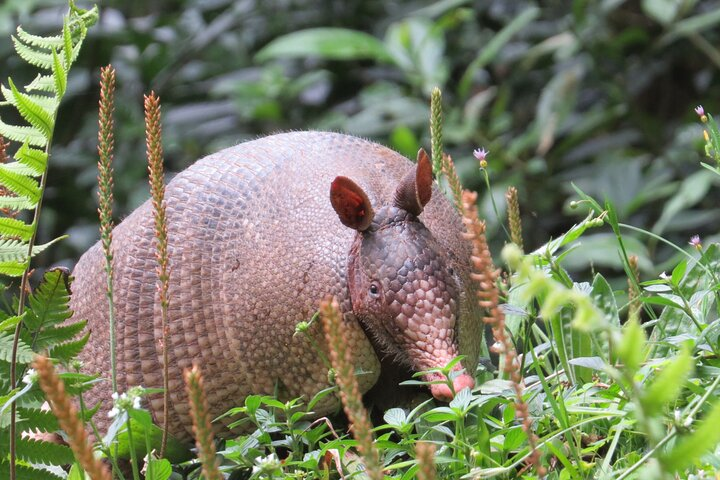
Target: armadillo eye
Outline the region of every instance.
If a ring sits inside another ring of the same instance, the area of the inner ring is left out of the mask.
[[[370,295],[375,297],[379,296],[379,289],[377,285],[378,284],[372,283],[369,288],[369,291]]]
[[[449,267],[448,270],[448,272],[450,276],[454,276],[455,272],[453,268],[451,267]]]

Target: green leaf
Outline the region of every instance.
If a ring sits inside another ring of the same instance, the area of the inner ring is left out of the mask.
[[[37,103],[27,95],[19,91],[14,84],[11,78],[7,78],[12,92],[13,101],[12,102],[26,121],[41,132],[45,138],[49,140],[52,136],[54,125],[54,120],[52,117],[52,112],[47,112]]]
[[[617,357],[624,365],[627,370],[632,374],[638,370],[645,358],[647,341],[644,330],[640,324],[637,318],[631,318],[623,327],[622,337],[617,349]]]
[[[63,26],[63,38],[64,46],[63,50],[64,58],[64,64],[65,70],[69,70],[71,65],[73,61],[71,54],[73,50],[72,39],[69,26],[67,20]]]
[[[33,203],[24,197],[0,196],[0,208],[5,208],[13,210],[29,210],[34,209],[37,203]]]
[[[530,7],[525,9],[501,30],[495,34],[491,40],[480,49],[477,57],[469,65],[460,80],[458,90],[463,97],[467,96],[472,85],[472,81],[477,71],[491,62],[505,45],[518,33],[522,31],[526,26],[538,17],[540,13],[540,9],[536,7]]]
[[[64,480],[64,478],[54,474],[47,470],[21,464],[16,464],[16,480]],[[6,477],[1,476],[5,472],[9,472],[10,468],[8,461],[0,458],[0,479],[4,480],[10,476]]]
[[[684,259],[673,269],[671,277],[671,283],[675,286],[679,286],[686,272],[688,263],[687,259]]]
[[[0,184],[17,195],[25,197],[32,202],[36,203],[40,200],[41,192],[39,185],[37,181],[24,175],[19,174],[14,172],[5,165],[0,164]]]
[[[23,263],[13,262],[0,262],[0,274],[12,277],[19,277],[23,275],[28,266],[27,262]]]
[[[318,57],[330,60],[346,60],[369,59],[387,63],[391,59],[383,43],[375,37],[366,33],[349,29],[324,27],[298,31],[276,38],[258,52],[255,58],[259,61],[281,58],[295,58]]]
[[[709,450],[717,446],[720,441],[720,410],[720,401],[716,401],[713,405],[710,411],[693,433],[678,440],[673,449],[668,453],[660,458],[661,463],[670,471],[681,471],[692,464]]]
[[[13,334],[5,333],[0,332],[0,360],[7,362],[11,362],[12,358]],[[16,358],[18,362],[26,364],[31,362],[34,357],[34,353],[30,347],[20,340],[18,342],[17,354]]]
[[[166,459],[159,459],[151,458],[149,462],[151,464],[148,469],[148,472],[152,471],[152,476],[146,476],[146,480],[168,480],[172,474],[172,467],[170,462]]]
[[[39,50],[20,41],[17,37],[13,36],[12,40],[16,51],[19,56],[28,63],[36,67],[46,70],[51,70],[52,66],[52,57],[49,51],[45,51]]]
[[[714,27],[720,23],[720,10],[716,9],[711,9],[695,16],[684,19],[675,23],[668,32],[668,33],[661,37],[658,46],[661,47],[681,37],[693,34],[700,34],[703,30]]]
[[[69,305],[70,294],[68,284],[68,274],[64,271],[60,269],[49,270],[45,273],[41,282],[28,299],[29,309],[25,322],[26,326],[32,331],[41,330],[62,323],[72,315],[68,305]]]
[[[51,36],[39,36],[31,34],[22,29],[19,25],[16,32],[18,39],[26,44],[45,49],[60,48],[63,44],[63,39],[61,35]]]
[[[30,240],[34,232],[34,228],[33,225],[29,225],[24,222],[23,221],[8,217],[0,217],[0,235],[12,238],[18,238],[21,240],[26,242]]]
[[[69,324],[56,327],[45,328],[40,331],[36,337],[34,343],[34,349],[37,351],[41,351],[53,345],[70,340],[75,337],[85,328],[87,321],[85,320],[81,320]],[[67,313],[71,313],[69,309]]]
[[[66,465],[74,462],[74,456],[71,449],[67,446],[49,442],[32,440],[20,437],[16,442],[16,453],[17,457],[27,462],[49,465]],[[0,453],[6,453],[9,449],[9,435],[2,435],[0,438]]]
[[[38,91],[51,93],[55,93],[55,83],[54,79],[52,75],[46,75],[38,74],[34,80],[29,84],[25,87],[28,92],[34,91]]]
[[[32,148],[25,142],[17,151],[14,157],[20,163],[27,166],[37,175],[42,175],[47,167],[47,153],[42,150]]]
[[[651,384],[646,387],[643,395],[642,402],[649,415],[653,415],[659,412],[667,405],[677,400],[686,382],[694,369],[694,360],[688,348],[683,348],[677,356],[669,361],[669,362],[655,377]]]
[[[87,332],[83,337],[78,340],[68,342],[54,346],[49,351],[49,356],[64,364],[68,363],[76,357],[82,350],[86,344],[90,336],[90,332]]]
[[[20,316],[11,316],[7,318],[0,322],[0,331],[14,330],[15,326],[22,321],[25,316],[26,312],[25,312]]]
[[[20,430],[24,431],[37,430],[41,432],[54,432],[60,429],[59,424],[56,416],[50,411],[43,410],[39,408],[21,408],[23,407],[17,409],[18,421],[17,423]]]
[[[35,146],[44,147],[47,145],[47,140],[40,130],[31,126],[20,126],[7,124],[0,120],[0,135],[2,135],[9,140],[21,143],[28,143]]]
[[[65,94],[67,83],[67,73],[55,49],[54,48],[52,52],[53,58],[53,72],[54,90],[57,97],[61,97]]]

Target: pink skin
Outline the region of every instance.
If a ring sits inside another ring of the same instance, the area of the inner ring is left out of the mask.
[[[430,391],[434,398],[440,401],[448,402],[452,400],[454,396],[449,386],[445,383],[430,384]],[[456,394],[466,388],[472,389],[475,385],[474,378],[466,373],[462,373],[453,380],[453,388]],[[433,373],[424,377],[424,380],[429,382],[440,381],[446,382],[446,378],[441,373]]]

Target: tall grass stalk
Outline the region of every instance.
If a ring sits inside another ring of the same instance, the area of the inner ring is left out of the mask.
[[[92,480],[111,480],[111,475],[106,465],[94,456],[93,450],[82,422],[78,416],[78,413],[65,389],[64,383],[58,376],[51,361],[43,356],[37,356],[32,367],[37,371],[39,384],[45,394],[53,414],[57,417],[60,426],[67,435],[67,440],[76,458],[82,467]]]
[[[190,405],[190,411],[192,419],[199,459],[202,465],[203,474],[206,480],[220,480],[224,478],[219,469],[214,443],[208,404],[201,372],[198,366],[194,365],[191,369],[184,370],[184,377]]]
[[[116,343],[116,331],[113,292],[113,270],[112,235],[113,223],[112,214],[113,192],[113,170],[112,166],[114,147],[114,124],[113,119],[115,84],[115,69],[109,65],[101,69],[100,96],[99,104],[98,161],[98,187],[100,231],[101,243],[105,257],[106,285],[106,293],[108,301],[109,314],[110,343],[109,347],[110,351],[111,383],[113,392],[117,392]]]
[[[164,456],[167,445],[169,418],[169,380],[168,376],[169,360],[167,347],[169,330],[167,322],[169,279],[169,267],[167,237],[166,207],[164,197],[165,192],[163,166],[162,130],[160,118],[160,98],[152,92],[145,96],[146,141],[150,188],[154,210],[155,235],[157,251],[156,255],[157,259],[158,290],[161,310],[163,376],[163,432],[160,455]]]
[[[352,353],[346,344],[346,335],[337,300],[334,298],[321,302],[320,309],[325,334],[330,351],[330,355],[345,412],[352,424],[353,435],[358,443],[358,450],[365,463],[367,476],[372,480],[380,480],[384,478],[379,452],[373,440],[372,429],[368,414],[362,402],[362,398],[352,362]]]

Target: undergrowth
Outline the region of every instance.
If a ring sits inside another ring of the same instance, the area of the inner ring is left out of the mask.
[[[91,421],[93,407],[82,403],[82,394],[97,381],[81,372],[75,359],[88,339],[83,319],[70,321],[68,273],[49,269],[34,290],[29,287],[30,258],[49,245],[34,245],[57,107],[65,92],[70,67],[97,12],[77,9],[72,2],[60,36],[39,38],[19,29],[14,41],[19,57],[45,71],[22,91],[10,80],[1,93],[29,125],[15,126],[0,122],[0,134],[15,143],[15,161],[0,164],[1,206],[7,215],[0,219],[0,274],[21,278],[21,285],[0,312],[0,478],[64,479],[101,478],[119,478],[292,478],[526,478],[703,478],[720,475],[720,393],[719,246],[688,235],[688,245],[671,245],[681,258],[671,272],[643,280],[624,234],[654,235],[621,222],[610,198],[601,203],[576,187],[575,207],[588,211],[584,219],[562,235],[525,254],[516,189],[508,190],[508,243],[501,253],[502,271],[495,266],[475,210],[475,196],[463,191],[449,157],[442,153],[442,116],[439,91],[432,92],[431,124],[433,169],[465,220],[480,303],[494,337],[491,342],[497,369],[484,362],[476,373],[477,388],[459,392],[447,406],[430,399],[384,411],[382,424],[372,426],[358,393],[334,302],[324,302],[320,314],[332,350],[331,361],[347,415],[353,424],[349,434],[330,418],[315,418],[313,407],[334,389],[323,390],[314,398],[283,402],[268,396],[250,396],[227,414],[250,433],[220,442],[213,440],[201,372],[197,368],[185,373],[196,437],[197,458],[171,465],[148,412],[140,408],[139,398],[150,393],[138,386],[114,396],[114,424],[98,444],[89,444],[82,423]],[[613,232],[628,282],[620,284],[598,272],[576,280],[562,265],[567,254],[580,246],[586,231],[600,228]],[[111,276],[112,122],[114,73],[105,69],[101,102],[100,177],[102,235]],[[150,94],[147,131],[158,244],[160,291],[167,288],[163,187],[158,98]],[[701,165],[720,176],[720,131],[711,115],[698,106],[709,161]],[[484,149],[475,152],[488,189],[492,183]],[[63,443],[48,442],[42,434],[63,430]],[[1,141],[0,158],[7,160],[5,141]],[[23,211],[34,212],[29,224]],[[164,296],[163,310],[173,301]],[[46,399],[52,411],[40,408]],[[443,371],[452,377],[450,364]]]

